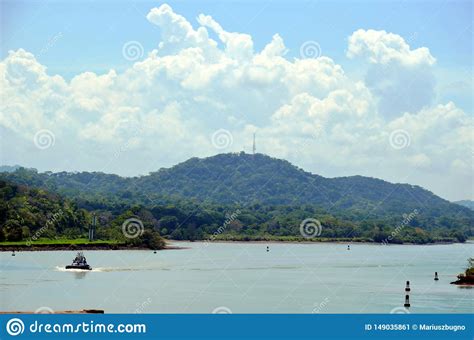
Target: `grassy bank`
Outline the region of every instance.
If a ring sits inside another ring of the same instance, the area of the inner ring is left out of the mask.
[[[101,244],[118,245],[124,243],[114,240],[98,240],[90,241],[86,238],[70,239],[65,238],[53,239],[49,239],[43,238],[45,239],[40,239],[33,241],[29,240],[15,241],[6,241],[0,242],[0,247],[7,246],[31,246],[54,245],[88,245]]]
[[[68,250],[72,251],[81,250],[171,250],[186,249],[186,247],[178,247],[171,245],[165,245],[160,248],[151,248],[150,246],[142,244],[133,244],[115,240],[100,240],[90,241],[86,238],[70,239],[62,238],[60,239],[39,239],[35,241],[19,241],[15,242],[7,241],[0,242],[0,252],[5,251],[51,251]]]
[[[85,238],[73,239],[62,238],[58,239],[40,239],[33,241],[29,240],[15,241],[6,241],[0,242],[0,251],[5,251],[20,250],[25,251],[48,250],[69,250],[92,249],[115,249],[128,248],[125,243],[113,240],[98,240],[90,241]]]

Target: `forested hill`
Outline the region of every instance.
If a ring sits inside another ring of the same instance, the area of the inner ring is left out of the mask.
[[[12,241],[21,240],[25,238],[32,237],[38,232],[38,237],[42,236],[47,237],[59,234],[69,233],[78,235],[84,232],[88,224],[85,210],[78,209],[76,205],[67,200],[63,199],[56,194],[49,193],[41,189],[32,189],[23,186],[15,185],[0,181],[0,241],[7,239]]]
[[[468,212],[420,187],[407,184],[393,184],[379,179],[357,176],[335,178],[331,179],[312,174],[294,166],[288,162],[260,154],[254,155],[241,153],[239,154],[224,154],[202,159],[194,158],[168,169],[162,169],[149,175],[132,179],[137,188],[148,193],[161,193],[222,203],[260,203],[274,205],[312,204],[337,210],[348,209],[365,211],[372,210],[398,212],[402,213],[415,208],[434,207],[453,212]]]
[[[203,159],[193,158],[167,169],[161,169],[146,176],[126,178],[115,175],[94,172],[66,173],[39,173],[30,169],[21,169],[8,173],[2,173],[0,177],[15,183],[44,188],[63,194],[74,199],[95,200],[106,197],[117,204],[148,204],[152,202],[168,202],[181,199],[225,205],[239,204],[244,205],[254,204],[275,205],[311,205],[326,209],[332,213],[352,219],[379,218],[409,213],[416,208],[423,216],[442,219],[447,226],[453,220],[466,224],[473,221],[474,213],[467,208],[449,202],[418,186],[406,184],[393,184],[379,179],[357,176],[334,178],[326,178],[306,172],[286,161],[259,154],[221,154]]]
[[[474,210],[474,201],[470,200],[462,200],[460,201],[456,201],[452,203],[454,203],[468,208],[472,210]]]
[[[64,199],[57,194],[48,192],[42,189],[28,187],[10,183],[0,180],[0,242],[6,241],[11,242],[26,241],[26,245],[32,245],[40,239],[86,239],[91,222],[91,215],[89,211],[78,207],[76,203],[68,199]],[[122,224],[129,218],[134,216],[134,211],[126,209],[117,214],[111,215],[106,224],[97,230],[96,236],[101,240],[114,241],[114,243],[129,246],[147,247],[155,249],[160,249],[164,247],[164,241],[154,229],[152,224],[143,218],[143,233],[134,239],[127,238],[121,231]]]

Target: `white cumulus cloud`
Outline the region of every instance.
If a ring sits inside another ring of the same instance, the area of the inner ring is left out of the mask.
[[[196,26],[166,4],[150,10],[147,20],[160,29],[156,49],[149,52],[146,58],[121,72],[111,70],[103,74],[88,72],[77,75],[68,81],[59,75],[52,75],[36,59],[34,55],[22,49],[11,52],[0,64],[0,80],[2,88],[0,123],[3,144],[12,148],[2,150],[2,162],[38,167],[44,170],[99,170],[129,175],[153,171],[162,166],[169,166],[193,156],[207,156],[220,152],[213,145],[210,139],[214,132],[223,129],[230,131],[234,140],[228,151],[250,150],[252,133],[257,131],[257,151],[287,159],[308,170],[327,176],[360,174],[423,185],[443,195],[462,198],[472,194],[468,184],[472,182],[472,163],[468,162],[472,146],[472,120],[453,103],[434,103],[432,70],[436,61],[427,48],[413,49],[398,35],[382,31],[358,30],[349,37],[348,56],[362,59],[362,65],[368,65],[365,81],[353,80],[344,72],[344,68],[326,55],[315,59],[289,58],[283,38],[278,34],[273,35],[262,50],[256,52],[251,35],[237,32],[229,32],[212,17],[204,14],[198,15]],[[33,134],[42,129],[48,129],[55,134],[55,146],[46,150],[38,150],[32,143]],[[389,140],[392,132],[402,129],[410,136],[410,146],[399,150],[392,148]],[[210,38],[210,31],[218,37],[218,42]]]
[[[388,64],[395,61],[405,65],[433,65],[436,60],[431,54],[428,48],[424,47],[416,49],[412,49],[401,36],[381,30],[367,30],[359,29],[352,34],[349,39],[347,54],[351,58],[359,56],[367,57],[371,63],[380,64]]]
[[[389,120],[394,118],[405,112],[414,112],[433,103],[435,96],[435,80],[432,69],[435,64],[436,60],[431,54],[428,48],[422,47],[413,50],[406,41],[399,35],[382,31],[358,29],[349,38],[347,53],[348,58],[361,58],[369,63],[365,79],[365,83],[377,97],[379,112]]]

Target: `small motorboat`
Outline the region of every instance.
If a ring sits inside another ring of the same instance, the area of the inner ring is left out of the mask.
[[[71,265],[68,265],[64,268],[67,269],[73,269],[86,270],[90,270],[93,268],[89,265],[88,265],[85,257],[82,252],[78,252],[76,256]]]

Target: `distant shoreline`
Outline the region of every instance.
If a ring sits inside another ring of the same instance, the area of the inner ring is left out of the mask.
[[[384,244],[380,242],[359,241],[355,240],[349,241],[327,240],[307,241],[267,240],[269,241],[261,240],[213,240],[215,241],[201,240],[192,241],[186,240],[167,240],[170,244],[161,249],[152,249],[142,246],[130,246],[122,244],[99,243],[89,244],[46,244],[28,245],[24,244],[16,245],[0,245],[0,252],[25,251],[68,251],[91,250],[143,250],[150,251],[173,250],[178,250],[189,249],[192,243],[202,243],[225,244],[229,243],[252,244],[331,244],[354,245],[358,244],[365,245],[377,245],[394,246],[398,245],[413,246],[432,246],[437,245],[462,244],[459,242],[439,242],[419,244],[413,243],[408,243],[398,244],[392,243]],[[175,246],[177,242],[182,243],[186,243],[190,245],[189,247]],[[471,239],[464,243],[473,243]]]
[[[327,240],[307,241],[297,241],[275,240],[271,240],[267,241],[263,240],[251,240],[247,241],[241,240],[214,240],[216,241],[200,240],[193,241],[185,240],[168,240],[168,241],[184,243],[224,243],[222,244],[229,243],[256,244],[322,244],[320,243],[329,244],[341,244],[350,245],[354,244],[373,245],[384,245],[388,246],[407,245],[411,245],[420,246],[424,245],[428,246],[433,245],[440,245],[459,244],[474,243],[470,240],[463,243],[459,242],[442,242],[424,243],[420,244],[416,243],[390,243],[384,244],[381,242],[359,241],[355,240],[349,241]]]
[[[82,245],[81,244],[72,246],[69,244],[56,244],[52,245],[30,245],[32,246],[24,245],[0,245],[0,252],[9,252],[44,251],[69,251],[92,250],[111,250],[109,251],[118,250],[138,250],[155,251],[155,250],[145,247],[134,247],[122,245],[99,244],[89,245],[86,244]],[[156,251],[167,250],[176,250],[185,249],[188,247],[180,247],[171,245],[161,249],[155,249]]]

